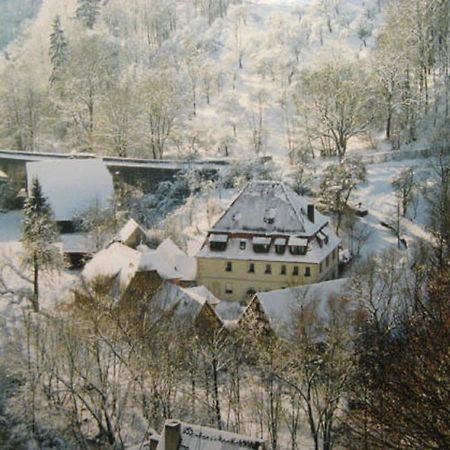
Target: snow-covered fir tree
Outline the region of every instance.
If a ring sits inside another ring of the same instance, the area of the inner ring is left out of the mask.
[[[52,32],[50,35],[50,44],[49,53],[51,61],[52,66],[52,70],[50,78],[50,82],[52,83],[57,80],[60,71],[66,63],[68,58],[68,43],[64,31],[61,26],[61,21],[60,16],[57,15],[54,20],[52,24]]]
[[[33,308],[37,313],[39,310],[39,275],[42,270],[54,268],[61,264],[61,259],[57,249],[54,245],[58,235],[55,223],[52,220],[52,215],[51,208],[46,198],[43,193],[38,179],[34,179],[33,182],[31,192],[24,205],[24,218],[22,226],[22,235],[21,239],[24,249],[23,263],[25,267],[31,268],[33,275],[33,295],[32,302]]]
[[[100,0],[78,0],[77,4],[78,4],[76,12],[76,17],[88,28],[92,30],[94,26],[100,13]]]

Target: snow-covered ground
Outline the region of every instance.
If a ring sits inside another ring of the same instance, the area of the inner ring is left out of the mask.
[[[382,226],[379,222],[391,223],[397,215],[397,199],[392,189],[391,182],[403,168],[418,166],[419,162],[415,160],[406,160],[402,161],[392,161],[387,163],[368,165],[367,182],[356,192],[355,203],[362,202],[369,210],[368,216],[359,219],[374,231],[363,250],[363,255],[367,256],[374,253],[379,253],[397,244],[396,238],[392,231]],[[417,206],[410,206],[411,212],[416,215],[415,220],[401,219],[401,236],[406,239],[409,246],[418,240],[425,240],[431,242],[432,236],[425,230],[428,223],[428,214],[426,202],[420,196]],[[416,170],[420,172],[427,169],[422,160],[422,167]]]
[[[0,213],[0,315],[1,323],[0,332],[7,332],[9,326],[13,326],[17,319],[21,317],[24,308],[29,308],[30,304],[27,299],[32,289],[32,278],[30,273],[23,268],[22,261],[23,250],[20,241],[22,215],[22,211],[12,211],[5,213]],[[51,309],[64,302],[67,294],[73,286],[77,279],[76,274],[62,269],[58,271],[42,272],[40,282],[40,304],[43,309]]]

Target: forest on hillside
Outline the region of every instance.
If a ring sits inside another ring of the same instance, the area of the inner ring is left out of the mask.
[[[320,0],[308,2],[252,2],[237,0],[191,1],[131,0],[69,0],[59,3],[47,0],[35,21],[24,33],[21,44],[11,48],[11,59],[1,63],[0,147],[33,151],[81,151],[122,156],[138,156],[155,158],[192,156],[281,155],[293,162],[321,155],[343,157],[348,149],[392,148],[426,142],[449,116],[449,5],[447,1],[372,0],[363,2],[350,2],[343,0]]]

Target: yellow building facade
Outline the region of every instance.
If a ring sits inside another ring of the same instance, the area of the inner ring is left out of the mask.
[[[302,198],[281,182],[258,181],[251,183],[241,192],[228,209],[210,230],[201,250],[197,255],[197,284],[205,286],[219,298],[225,300],[244,301],[257,292],[261,292],[330,280],[338,276],[338,239],[331,228],[326,217],[318,212]]]

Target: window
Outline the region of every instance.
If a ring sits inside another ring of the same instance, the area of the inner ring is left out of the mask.
[[[336,258],[336,249],[334,249],[332,253],[332,259],[335,260]]]
[[[322,263],[320,263],[319,266],[319,273],[322,273],[323,267]]]
[[[282,275],[286,275],[286,266],[284,265],[281,266],[280,274]]]
[[[285,253],[287,243],[287,239],[285,238],[276,238],[274,242],[275,246],[275,250],[277,254],[281,254],[280,255]]]
[[[228,272],[231,272],[232,270],[232,262],[227,262],[226,265],[226,269],[224,269]]]
[[[272,273],[271,269],[271,265],[269,264],[267,264],[265,269],[265,273],[267,274],[271,274]]]
[[[214,233],[210,235],[208,239],[210,244],[210,249],[213,251],[225,251],[227,247],[228,237],[228,235],[222,234],[218,234]]]
[[[255,267],[254,263],[249,263],[248,272],[250,273],[254,273],[255,271]]]
[[[329,256],[327,256],[326,259],[326,265],[328,268],[329,264]]]
[[[245,250],[246,248],[246,241],[242,240],[240,242],[240,248],[241,250]]]
[[[289,250],[292,255],[296,255],[300,254],[300,247],[298,246],[289,246]]]
[[[253,249],[255,252],[256,253],[268,253],[270,248],[270,244],[253,244]]]
[[[305,277],[310,277],[311,275],[311,271],[310,267],[305,267]]]
[[[213,251],[225,251],[227,247],[227,242],[210,242],[210,249]]]
[[[292,255],[305,255],[307,251],[307,247],[305,246],[289,246],[289,250]]]
[[[227,294],[231,294],[233,293],[233,289],[231,284],[227,283],[226,282],[225,289],[225,293]]]
[[[292,273],[294,276],[298,276],[299,272],[298,266],[294,266],[293,268],[293,272]]]

